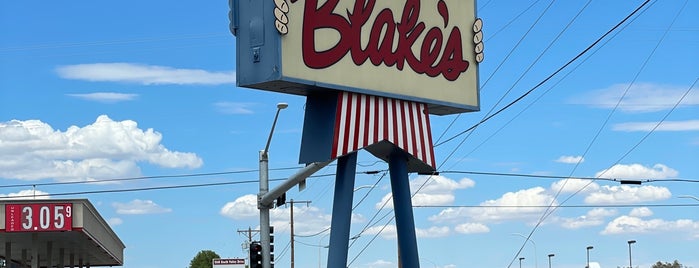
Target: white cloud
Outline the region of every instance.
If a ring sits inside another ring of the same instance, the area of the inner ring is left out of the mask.
[[[684,121],[664,121],[658,125],[658,122],[631,122],[615,124],[613,127],[613,131],[622,131],[629,132],[640,131],[647,132],[652,130],[657,131],[699,131],[699,120],[688,120]]]
[[[0,151],[0,177],[28,180],[53,179],[64,181],[96,181],[94,180],[140,176],[140,169],[136,163],[145,162],[167,168],[195,168],[202,165],[202,160],[195,154],[170,151],[161,144],[162,135],[152,129],[143,130],[138,128],[137,123],[130,120],[114,121],[105,115],[98,117],[94,123],[83,127],[71,126],[65,131],[55,130],[46,123],[36,120],[0,122]]]
[[[459,224],[455,226],[455,231],[458,233],[465,234],[486,233],[490,232],[490,230],[486,225],[479,223],[462,223],[464,224]]]
[[[669,199],[671,196],[670,190],[664,187],[650,186],[635,186],[622,185],[618,186],[603,186],[596,192],[594,192],[585,197],[585,203],[592,204],[628,204],[651,201],[655,201]]]
[[[433,226],[427,229],[419,228],[415,228],[416,238],[432,238],[445,237],[450,235],[450,231],[449,227],[443,226]],[[386,225],[379,225],[368,228],[364,231],[362,235],[375,235],[380,233],[380,236],[385,239],[396,239],[397,235],[396,226],[392,224]]]
[[[114,217],[107,220],[107,221],[110,226],[115,226],[123,224],[123,220],[120,218]]]
[[[629,216],[633,217],[637,217],[639,218],[644,217],[648,217],[653,215],[653,213],[649,208],[645,207],[639,207],[637,208],[633,208],[629,214]]]
[[[228,202],[221,208],[219,213],[223,216],[236,220],[248,219],[252,219],[259,216],[259,211],[257,207],[257,199],[256,195],[249,194],[238,198],[232,202]]]
[[[218,102],[214,104],[214,105],[218,111],[224,114],[253,114],[253,111],[249,108],[255,104],[253,103],[231,102]]]
[[[585,179],[580,179],[571,178],[567,179],[561,180],[552,183],[551,188],[553,192],[570,193],[582,192],[582,193],[595,191],[599,189],[599,185],[593,181]]]
[[[671,109],[682,97],[686,93],[688,86],[673,86],[648,83],[637,83],[629,87],[629,84],[616,84],[606,88],[592,91],[587,95],[579,99],[595,107],[610,109],[616,106],[620,99],[622,100],[619,104],[618,110],[629,112],[653,112]],[[699,91],[691,91],[678,107],[699,105]]]
[[[655,164],[652,168],[646,167],[640,164],[633,164],[629,165],[617,164],[610,168],[596,173],[594,177],[599,177],[619,179],[661,179],[675,177],[679,174],[677,171],[663,164]]]
[[[376,261],[366,264],[365,267],[370,268],[382,268],[395,267],[397,266],[393,263],[389,261],[383,260],[376,260]]]
[[[441,175],[437,176],[427,176],[421,175],[410,181],[411,194],[413,194],[412,200],[412,205],[417,206],[421,205],[425,206],[432,205],[445,205],[452,204],[455,198],[454,195],[454,190],[470,188],[475,186],[475,182],[471,179],[465,178],[457,182]],[[385,208],[393,208],[393,202],[388,200],[392,199],[392,194],[390,193],[381,198],[383,199],[375,205],[378,210],[386,203]],[[415,193],[419,188],[420,190],[416,195]]]
[[[94,92],[96,93],[80,94],[68,94],[68,96],[75,97],[81,99],[90,101],[94,101],[104,103],[113,103],[125,101],[130,101],[135,99],[139,95],[135,94],[130,94],[110,92]]]
[[[116,202],[111,205],[116,209],[117,214],[135,215],[146,214],[152,214],[167,213],[172,211],[172,209],[163,207],[150,200],[144,200],[136,199],[126,203],[120,203]]]
[[[550,205],[557,206],[557,202],[554,202],[554,197],[546,192],[544,188],[540,187],[536,187],[515,192],[505,193],[501,198],[494,200],[489,200],[481,203],[479,207],[468,208],[464,207],[460,208],[449,208],[442,210],[439,214],[428,217],[430,221],[439,222],[463,222],[464,219],[477,222],[500,222],[510,220],[534,220],[538,219],[546,208],[545,207]]]
[[[661,219],[650,219],[646,220],[641,218],[630,215],[623,215],[609,222],[606,227],[601,233],[609,235],[617,234],[640,233],[674,233],[690,239],[699,239],[699,222],[688,219],[680,219],[672,221]],[[652,213],[645,212],[642,216],[646,217],[652,215]],[[632,212],[632,214],[637,213],[638,212]]]
[[[38,190],[30,189],[26,189],[28,190],[22,190],[18,192],[14,193],[4,194],[0,194],[0,200],[26,199],[49,199],[51,198],[49,193]]]
[[[315,234],[326,229],[330,226],[332,215],[324,212],[318,207],[302,205],[296,205],[294,208],[294,233],[300,235],[306,235]],[[259,219],[259,211],[257,207],[257,199],[256,195],[245,195],[225,204],[220,210],[220,215],[236,220],[255,220]],[[290,212],[289,202],[286,207],[283,206],[270,210],[270,225],[275,226],[275,232],[289,232]],[[366,220],[361,214],[352,214],[352,223],[360,223]]]
[[[584,215],[574,218],[561,218],[561,226],[567,229],[578,229],[586,227],[603,225],[606,221],[606,218],[616,215],[617,211],[615,210],[599,208],[596,208],[589,211]]]
[[[583,163],[584,161],[584,157],[582,156],[562,156],[555,160],[555,162],[570,164],[574,164]]]
[[[235,84],[236,73],[232,71],[224,72],[210,72],[205,70],[193,69],[180,69],[164,66],[149,65],[130,63],[94,63],[92,64],[83,64],[60,66],[56,70],[60,77],[70,79],[105,82],[117,82],[134,83],[146,85],[156,84],[199,85],[206,85]]]

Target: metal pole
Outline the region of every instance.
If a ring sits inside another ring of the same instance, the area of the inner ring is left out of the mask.
[[[632,259],[631,248],[631,244],[633,244],[637,242],[634,240],[630,240],[627,242],[629,246],[629,266],[630,268],[634,267],[632,265]]]
[[[525,244],[527,240],[528,241],[533,245],[534,249],[535,263],[535,267],[538,268],[538,261],[536,256],[538,256],[536,243],[531,239],[529,237],[519,233],[513,233],[513,235],[516,235],[522,237],[526,239]]]
[[[548,265],[549,263],[548,267],[551,268],[551,259],[554,255],[555,257],[555,254],[548,254]]]
[[[399,260],[402,266],[408,268],[419,268],[419,261],[418,250],[412,206],[406,155],[401,151],[396,150],[389,156],[389,167],[395,217],[396,229],[399,246]]]
[[[269,206],[263,206],[259,201],[263,195],[267,193],[268,189],[268,155],[266,151],[260,151],[259,158],[259,166],[260,178],[258,200],[258,208],[260,212],[260,242],[262,250],[262,268],[271,268],[270,257],[270,231],[269,233],[270,221]]]
[[[259,154],[259,173],[260,175],[258,199],[258,208],[260,211],[260,242],[262,250],[262,268],[271,268],[270,234],[270,218],[269,211],[272,206],[260,203],[262,198],[269,190],[268,163],[268,151],[271,140],[280,111],[288,107],[288,104],[284,103],[277,104],[277,109],[269,135],[264,148]]]
[[[522,268],[522,261],[526,258],[522,257],[519,257],[519,268]]]
[[[329,242],[330,247],[329,249],[326,268],[346,268],[347,264],[352,208],[357,158],[357,153],[354,152],[338,158],[334,195],[331,224],[331,232]]]
[[[586,248],[587,256],[587,263],[586,268],[587,268],[591,267],[589,266],[590,260],[589,255],[589,251],[594,248],[593,246],[589,246]]]

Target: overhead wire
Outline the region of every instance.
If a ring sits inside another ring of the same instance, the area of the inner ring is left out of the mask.
[[[655,46],[646,58],[635,75],[632,81],[627,87],[617,103],[603,123],[585,150],[583,156],[587,154],[612,116],[618,108],[626,95],[648,63],[657,50],[672,26],[683,10],[687,2],[679,10],[666,30]],[[657,125],[642,138],[611,166],[618,164],[623,159],[632,151],[640,145],[669,115],[682,101],[696,83],[696,81],[677,102],[673,108],[669,111]],[[568,180],[564,180],[564,186],[560,188],[550,203],[551,207],[547,208],[527,236],[527,240],[529,239],[543,222],[547,218],[557,210],[558,206],[552,206],[564,187]],[[591,180],[559,204],[562,205],[594,182],[596,180]],[[511,266],[514,261],[521,252],[525,245],[522,246],[512,260],[509,266]],[[581,164],[578,162],[571,171],[571,175],[575,172],[576,168]],[[600,177],[611,169],[607,169],[597,176]],[[647,4],[650,0],[646,0],[639,9]]]
[[[500,69],[504,64],[510,57],[519,46],[532,29],[533,29],[534,25],[531,25],[527,31],[499,63],[494,70],[483,83],[482,85],[479,85],[480,91],[487,87],[488,83]],[[541,0],[536,0],[524,10],[521,12],[502,27],[496,30],[494,34],[489,36],[485,42],[491,39],[500,32],[511,25],[515,21],[537,4]],[[457,114],[448,126],[442,132],[439,137],[435,140],[435,144],[440,144],[441,140],[448,131],[456,122],[460,118],[461,114]],[[499,103],[508,93],[504,94],[497,103]],[[496,103],[493,107],[497,106]]]

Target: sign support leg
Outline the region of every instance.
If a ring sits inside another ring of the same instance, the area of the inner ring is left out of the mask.
[[[352,208],[356,169],[357,157],[357,153],[353,152],[338,159],[333,206],[331,224],[330,245],[328,255],[327,268],[343,268],[347,267],[347,257],[348,253]]]
[[[407,159],[405,154],[396,150],[390,155],[389,164],[390,175],[396,226],[398,242],[399,261],[403,268],[419,268],[419,258],[418,254],[414,220],[410,189],[408,176]]]

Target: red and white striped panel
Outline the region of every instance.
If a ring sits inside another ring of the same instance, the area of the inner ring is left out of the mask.
[[[347,92],[339,93],[336,115],[332,153],[333,159],[385,140],[392,143],[426,164],[435,167],[435,162],[427,104]]]

